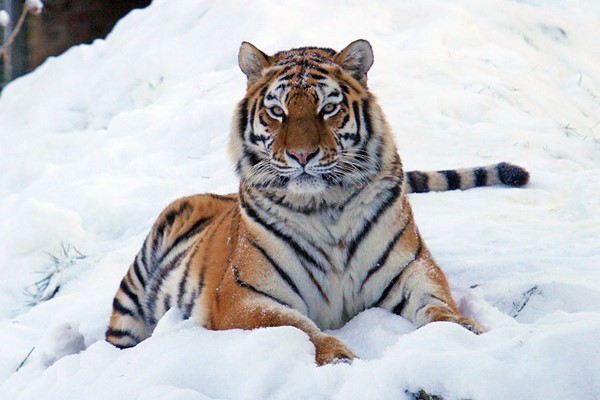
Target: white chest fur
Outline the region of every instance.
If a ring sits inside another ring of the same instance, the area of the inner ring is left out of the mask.
[[[272,240],[265,244],[268,251],[297,287],[300,295],[283,287],[277,276],[262,282],[262,287],[291,306],[304,313],[323,329],[338,328],[359,312],[371,306],[383,290],[381,283],[388,281],[395,272],[393,268],[383,271],[374,283],[365,284],[368,273],[377,263],[393,235],[404,222],[402,194],[387,182],[382,182],[380,187],[365,188],[342,208],[310,214],[297,213],[281,208],[269,208],[271,225],[290,240]]]

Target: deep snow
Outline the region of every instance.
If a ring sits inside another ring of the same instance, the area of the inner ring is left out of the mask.
[[[600,69],[600,4],[589,1],[392,1],[255,1],[156,0],[148,9],[133,12],[120,22],[106,40],[75,48],[9,85],[0,96],[0,399],[326,399],[402,399],[422,389],[449,399],[600,399]],[[410,196],[420,230],[447,276],[463,311],[491,329],[479,337],[453,324],[435,323],[418,330],[402,318],[377,309],[364,312],[335,333],[361,357],[351,365],[314,366],[314,349],[304,334],[290,327],[213,333],[196,326],[173,310],[162,319],[153,337],[132,349],[120,351],[102,341],[116,287],[160,210],[178,196],[200,192],[232,193],[237,185],[225,150],[233,106],[244,94],[245,78],[236,65],[240,41],[248,40],[267,52],[310,44],[340,49],[356,38],[368,38],[375,50],[375,63],[369,74],[369,84],[389,118],[406,169],[437,169],[509,161],[528,167],[533,178],[525,190],[502,187]],[[63,265],[60,290],[55,298],[29,309],[24,293],[52,263],[47,252],[65,260],[61,244],[74,247],[87,257]],[[30,358],[16,371],[33,347]]]

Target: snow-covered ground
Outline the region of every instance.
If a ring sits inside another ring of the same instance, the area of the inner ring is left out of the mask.
[[[147,9],[133,12],[121,21],[106,40],[73,49],[6,87],[0,98],[0,399],[409,399],[421,389],[448,399],[600,399],[600,34],[600,3],[593,1],[430,0],[420,1],[242,1],[157,0]],[[123,352],[102,341],[115,290],[156,216],[165,205],[179,196],[199,192],[231,193],[237,186],[225,149],[233,106],[244,94],[245,78],[236,65],[240,41],[248,40],[267,52],[310,44],[340,49],[358,37],[370,40],[376,53],[369,83],[393,126],[406,169],[436,169],[510,161],[530,169],[532,182],[525,190],[500,187],[411,196],[420,230],[445,272],[463,311],[491,329],[478,337],[454,324],[438,323],[416,330],[408,321],[379,309],[367,310],[334,334],[346,341],[361,358],[350,364],[315,367],[313,346],[302,332],[287,327],[249,331],[211,332],[182,319],[175,309],[167,314],[151,338]],[[54,299],[29,308],[34,283],[53,268],[57,272],[46,291],[61,287]]]

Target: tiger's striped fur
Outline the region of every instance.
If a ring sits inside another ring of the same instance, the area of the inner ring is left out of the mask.
[[[506,164],[467,170],[404,174],[390,129],[374,96],[368,91],[365,78],[374,58],[369,43],[358,39],[342,51],[311,47],[289,50],[269,56],[247,43],[242,44],[238,63],[248,78],[247,96],[240,102],[234,114],[229,148],[240,179],[239,193],[225,196],[206,194],[179,199],[166,208],[157,220],[117,291],[106,339],[118,347],[132,347],[150,335],[160,317],[171,307],[179,307],[186,318],[192,318],[199,324],[213,330],[291,325],[306,332],[316,348],[315,360],[319,365],[355,357],[352,351],[337,338],[324,334],[321,329],[337,329],[365,308],[383,307],[421,326],[432,321],[454,321],[477,333],[484,329],[458,311],[445,278],[418,232],[406,193],[463,188],[497,183],[524,184],[526,171]]]
[[[504,162],[481,167],[436,171],[409,171],[404,174],[403,187],[404,193],[421,193],[433,191],[443,191],[460,189],[463,190],[475,187],[488,186],[503,184],[516,187],[521,187],[528,183],[529,177],[529,173],[521,167]]]

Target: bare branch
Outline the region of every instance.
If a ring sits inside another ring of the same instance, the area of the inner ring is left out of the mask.
[[[9,48],[16,38],[20,31],[22,27],[28,12],[28,8],[24,8],[14,29],[4,43],[0,48],[0,57],[5,56],[7,53]]]

